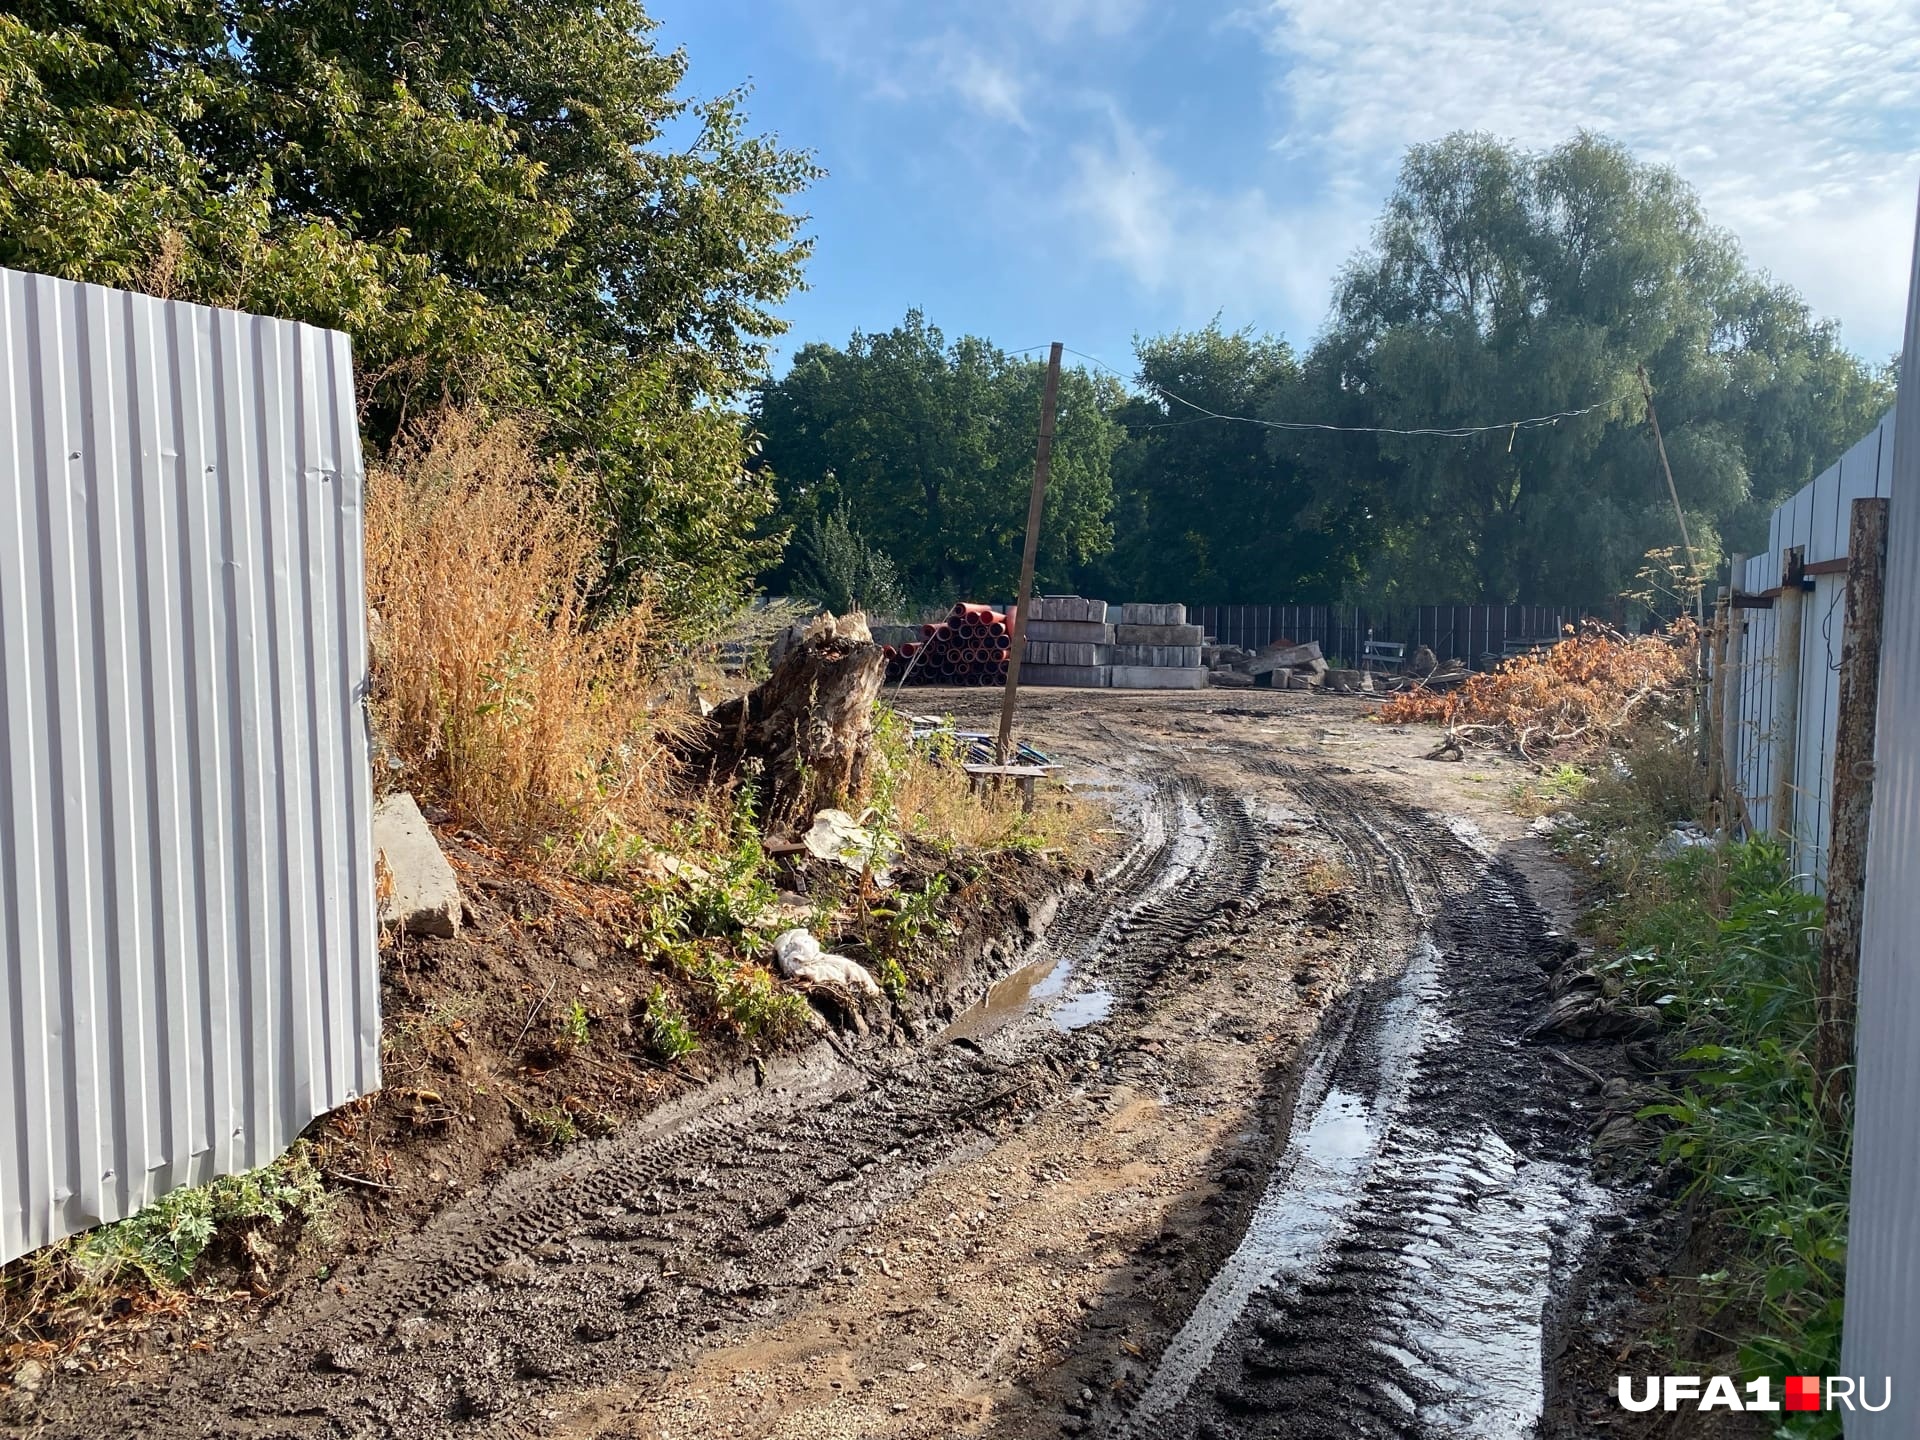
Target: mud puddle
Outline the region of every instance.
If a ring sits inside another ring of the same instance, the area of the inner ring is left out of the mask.
[[[1537,1056],[1518,1045],[1518,1031],[1538,979],[1527,971],[1543,922],[1471,821],[1407,814],[1400,825],[1374,823],[1327,788],[1317,812],[1343,835],[1359,867],[1406,900],[1420,927],[1399,976],[1373,988],[1328,1033],[1297,1094],[1293,1132],[1240,1241],[1165,1351],[1134,1403],[1110,1422],[1110,1435],[1483,1437],[1518,1440],[1535,1433],[1547,1400],[1543,1348],[1557,1286],[1580,1255],[1604,1196],[1587,1182],[1578,1139],[1542,1120],[1552,1088]]]
[[[1028,958],[943,1030],[940,1040],[980,1043],[1022,1020],[1041,1019],[1060,1032],[1071,1032],[1109,1020],[1120,997],[1114,988],[1087,974],[1088,963],[1133,923],[1130,912],[1114,908],[1089,935],[1072,937],[1063,945],[1044,937],[1028,950]],[[1141,838],[1114,869],[1128,865],[1137,851],[1165,852],[1166,862],[1140,895],[1139,909],[1148,910],[1192,884],[1216,842],[1216,825],[1204,814],[1197,796],[1182,792],[1173,811],[1149,803],[1146,787],[1117,778],[1097,787],[1111,805],[1133,808]]]

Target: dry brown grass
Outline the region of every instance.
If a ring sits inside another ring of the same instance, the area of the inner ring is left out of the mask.
[[[1023,813],[1018,788],[1011,784],[973,792],[958,759],[936,742],[926,746],[908,743],[906,718],[884,704],[876,711],[875,738],[878,754],[874,772],[874,805],[896,824],[902,836],[918,839],[944,851],[1045,850],[1071,851],[1089,837],[1102,812],[1055,785],[1041,782],[1033,811]]]
[[[594,615],[589,603],[602,577],[602,530],[591,494],[539,460],[526,431],[511,422],[488,423],[451,413],[368,474],[366,529],[376,728],[389,753],[388,778],[434,798],[504,839],[588,841],[612,829],[647,830],[671,779],[659,732],[676,717],[648,709],[648,684],[659,650],[645,605],[607,617]]]

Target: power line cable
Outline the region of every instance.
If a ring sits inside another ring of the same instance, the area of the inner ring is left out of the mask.
[[[1206,419],[1249,424],[1274,430],[1382,434],[1462,439],[1488,433],[1507,432],[1511,435],[1523,430],[1554,425],[1563,420],[1581,417],[1620,403],[1625,394],[1598,401],[1581,408],[1482,425],[1402,428],[1379,426],[1345,426],[1321,422],[1283,421],[1215,412],[1155,383],[1150,388],[1159,396],[1197,412],[1197,419],[1169,422],[1140,428],[1155,429],[1197,423]],[[1128,384],[1128,377],[1095,356],[1065,346],[1066,351],[1092,363]]]

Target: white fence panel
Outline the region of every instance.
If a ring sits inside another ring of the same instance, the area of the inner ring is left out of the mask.
[[[1883,450],[1880,494],[1891,494],[1870,841],[1866,866],[1855,1077],[1855,1125],[1842,1371],[1877,1384],[1890,1375],[1897,1390],[1893,1406],[1881,1413],[1847,1415],[1844,1432],[1855,1440],[1903,1440],[1916,1432],[1914,1387],[1920,1375],[1920,1224],[1916,1224],[1916,1195],[1920,1195],[1920,1050],[1920,967],[1915,964],[1915,937],[1920,934],[1920,689],[1920,232],[1917,227],[1898,406],[1900,425]]]
[[[1793,861],[1812,886],[1823,883],[1831,821],[1831,785],[1839,693],[1839,663],[1845,623],[1845,575],[1836,571],[1812,575],[1813,588],[1804,594],[1794,756]],[[1787,550],[1801,546],[1808,566],[1833,565],[1847,558],[1853,499],[1889,495],[1895,418],[1891,411],[1838,461],[1777,508],[1770,520],[1768,551],[1751,557],[1734,581],[1742,593],[1752,596],[1778,595]],[[1743,798],[1752,830],[1772,829],[1777,743],[1784,731],[1775,640],[1778,630],[1777,609],[1734,610],[1738,633],[1729,702],[1734,709],[1733,737],[1738,750],[1729,758],[1729,773]]]
[[[270,1162],[318,1115],[378,1086],[379,1024],[368,757],[361,462],[347,337],[306,326],[0,270],[0,916],[5,988],[0,1044],[0,1261],[140,1208],[173,1188]]]

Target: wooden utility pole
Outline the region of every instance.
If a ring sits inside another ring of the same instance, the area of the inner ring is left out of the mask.
[[[1781,589],[1775,607],[1773,714],[1772,747],[1773,781],[1769,819],[1771,829],[1788,843],[1790,863],[1798,863],[1793,854],[1795,830],[1794,821],[1804,602],[1804,547],[1792,547],[1784,553]]]
[[[1840,1120],[1853,1054],[1866,857],[1872,803],[1889,501],[1883,497],[1853,500],[1852,504],[1831,811],[1832,831],[1828,858],[1827,907],[1817,992],[1814,1059],[1822,1111],[1832,1123]]]
[[[1010,638],[1007,681],[1003,701],[996,753],[999,764],[1008,764],[1012,753],[1012,723],[1023,654],[1055,423],[1055,416],[1063,346],[1061,342],[1052,342],[1042,397],[1039,434],[1012,634]]]
[[[1642,364],[1638,369],[1638,377],[1642,387],[1650,424],[1688,561],[1690,575],[1693,583],[1697,622],[1704,628],[1704,582],[1700,572],[1665,450],[1649,379],[1645,368]]]

